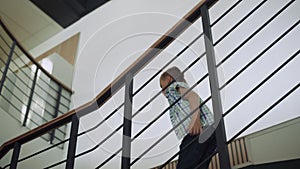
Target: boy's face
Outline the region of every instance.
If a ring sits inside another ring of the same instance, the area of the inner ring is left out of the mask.
[[[172,78],[170,76],[166,76],[165,78],[160,79],[160,86],[162,89],[166,88],[172,81]],[[166,95],[166,90],[164,90],[162,92],[165,97]]]

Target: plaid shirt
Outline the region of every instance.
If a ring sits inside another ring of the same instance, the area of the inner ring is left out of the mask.
[[[171,122],[174,127],[176,125],[188,115],[189,115],[191,111],[190,108],[190,104],[188,100],[182,98],[170,108],[170,112],[169,113]],[[172,104],[181,97],[181,93],[178,90],[179,87],[186,88],[188,89],[189,87],[186,83],[182,82],[173,82],[166,90],[166,96],[170,105]],[[205,126],[212,125],[214,121],[214,118],[209,108],[205,105],[203,105],[200,109],[200,119],[202,126]],[[191,121],[191,116],[188,118],[175,129],[175,132],[179,140],[183,138],[187,133],[188,135],[189,125]],[[203,102],[201,98],[200,99],[200,104]]]

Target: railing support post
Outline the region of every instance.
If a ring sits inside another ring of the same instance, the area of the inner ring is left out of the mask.
[[[27,104],[27,106],[23,122],[23,126],[26,126],[26,124],[28,117],[31,105],[34,92],[37,78],[38,73],[39,69],[38,67],[37,67],[35,72],[33,81],[32,83],[31,90]]]
[[[0,94],[1,96],[2,89],[4,85],[5,80],[6,78],[10,63],[12,59],[13,54],[15,46],[16,46],[16,41],[13,41],[13,43],[11,47],[10,54],[9,52],[8,58],[6,62],[5,66],[1,80],[0,85]]]
[[[131,155],[131,135],[132,115],[132,107],[133,87],[133,76],[131,72],[130,72],[126,75],[125,84],[125,96],[124,115],[124,123],[123,132],[122,151],[122,159],[121,168],[124,169],[130,169]]]
[[[222,114],[223,116],[223,110],[222,106],[219,86],[218,75],[216,64],[214,49],[210,24],[209,14],[207,5],[203,5],[201,9],[202,21],[203,29],[204,33],[204,37],[206,52],[207,61],[209,78],[211,91],[212,95],[212,102],[215,120],[215,125],[218,124],[216,128],[216,134],[217,144],[220,160],[220,167],[223,169],[230,169],[230,164],[229,159],[226,139],[225,128],[223,119]]]
[[[76,114],[72,116],[71,130],[70,135],[69,143],[68,147],[68,151],[66,165],[66,169],[73,169],[74,167],[74,163],[76,151],[77,139],[78,130],[79,126],[79,120]]]
[[[61,97],[62,90],[62,86],[59,85],[57,98],[56,101],[55,111],[53,115],[53,119],[57,117],[58,116],[59,108]],[[50,133],[50,144],[52,144],[54,139],[55,134],[55,130],[52,130]]]
[[[22,145],[18,142],[17,142],[14,144],[14,148],[11,161],[10,168],[11,169],[16,169],[17,167],[18,160],[20,152],[21,146]]]

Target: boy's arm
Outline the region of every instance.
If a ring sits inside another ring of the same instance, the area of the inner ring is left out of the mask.
[[[196,135],[201,133],[202,131],[202,125],[200,121],[200,108],[199,110],[200,103],[200,99],[198,95],[194,91],[190,91],[182,98],[188,100],[190,104],[190,107],[191,111],[192,111],[196,109],[198,110],[193,113],[191,122],[189,128],[189,133],[192,135]],[[181,94],[182,95],[188,91],[188,89],[181,87],[179,87],[179,91]]]

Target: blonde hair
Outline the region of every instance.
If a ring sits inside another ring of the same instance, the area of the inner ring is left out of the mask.
[[[160,79],[164,79],[168,76],[170,76],[174,81],[181,82],[186,82],[185,77],[184,79],[184,75],[178,67],[174,66],[175,67],[172,67],[167,70],[163,73],[162,74],[160,78]]]

